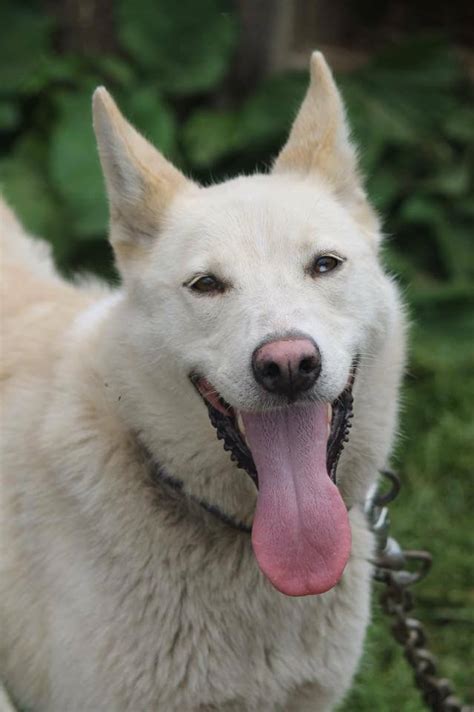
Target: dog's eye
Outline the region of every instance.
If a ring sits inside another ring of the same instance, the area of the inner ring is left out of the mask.
[[[338,267],[343,261],[342,259],[333,255],[321,255],[314,260],[311,266],[311,274],[314,275],[324,274],[332,271]]]
[[[210,294],[223,293],[226,288],[225,284],[213,275],[204,275],[193,278],[186,286],[193,291],[204,294]]]

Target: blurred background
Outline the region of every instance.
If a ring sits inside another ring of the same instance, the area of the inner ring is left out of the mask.
[[[321,48],[334,69],[346,101],[370,196],[384,218],[386,265],[402,285],[412,322],[411,358],[404,388],[401,436],[393,462],[403,476],[403,492],[391,509],[394,531],[406,547],[428,547],[435,556],[434,570],[417,588],[418,613],[425,622],[443,674],[451,678],[464,701],[474,702],[472,667],[474,647],[474,486],[471,479],[474,461],[474,273],[472,180],[474,119],[472,97],[474,19],[472,2],[420,0],[235,0],[2,0],[0,7],[0,187],[29,229],[51,241],[58,264],[65,273],[86,269],[116,280],[107,239],[107,208],[91,126],[90,95],[97,84],[105,84],[137,127],[183,170],[205,184],[241,172],[267,170],[287,134],[306,87],[309,52]],[[341,710],[353,712],[375,710],[413,712],[423,709],[402,654],[393,643],[379,609],[375,590],[374,619],[356,686]]]

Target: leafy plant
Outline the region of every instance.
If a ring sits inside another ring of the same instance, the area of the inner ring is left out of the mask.
[[[173,94],[191,94],[212,89],[224,78],[236,39],[236,18],[230,11],[230,4],[224,0],[200,0],[199,4],[190,0],[183,0],[179,3],[169,0],[151,3],[147,0],[120,0],[118,16],[118,35],[123,45],[139,68],[157,81],[160,88]],[[203,27],[207,28],[205,32],[199,31]]]

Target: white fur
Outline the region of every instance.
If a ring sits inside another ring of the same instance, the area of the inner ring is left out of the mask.
[[[97,291],[72,287],[49,273],[33,274],[36,249],[7,261],[5,301],[0,559],[0,665],[7,690],[19,707],[38,712],[258,711],[321,712],[332,709],[348,689],[360,656],[369,614],[371,536],[362,513],[363,499],[389,454],[395,429],[398,384],[403,365],[404,328],[397,290],[380,266],[369,208],[353,201],[363,201],[360,185],[344,185],[344,197],[325,175],[324,162],[298,172],[289,162],[276,175],[243,177],[204,189],[177,178],[177,171],[159,179],[169,187],[167,206],[153,202],[155,186],[147,183],[157,164],[156,156],[147,169],[147,145],[143,142],[134,154],[134,137],[102,91],[97,97],[96,127],[111,200],[113,240],[124,279],[124,289],[97,302]],[[209,422],[205,407],[187,379],[192,368],[206,375],[228,402],[240,410],[271,406],[251,376],[250,355],[263,338],[290,330],[303,331],[319,343],[323,367],[317,387],[319,397],[331,402],[344,387],[353,357],[362,354],[355,386],[355,416],[351,438],[338,466],[338,482],[350,512],[353,542],[351,558],[339,585],[320,597],[290,598],[278,593],[258,570],[247,535],[233,530],[148,482],[148,471],[137,445],[137,433],[168,472],[183,480],[186,489],[250,524],[257,496],[250,478],[231,463]],[[196,296],[185,285],[193,274],[215,272],[232,286],[223,296]],[[305,270],[315,253],[337,252],[347,260],[335,274],[312,278]],[[155,235],[150,233],[154,213],[161,218]],[[127,177],[126,198],[120,203],[123,176]],[[6,229],[8,243],[21,228]],[[336,131],[334,140],[348,140],[345,132]],[[133,226],[143,216],[135,241]],[[322,60],[312,60],[314,76]],[[122,177],[109,174],[118,164]]]

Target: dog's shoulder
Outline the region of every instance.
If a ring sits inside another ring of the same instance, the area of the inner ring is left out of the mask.
[[[43,240],[30,236],[5,201],[0,198],[0,262],[1,284],[0,313],[2,339],[1,360],[2,381],[7,381],[13,376],[28,370],[37,375],[45,372],[58,352],[58,343],[76,316],[96,301],[98,295],[96,289],[72,284],[61,277],[54,265],[50,245]]]

